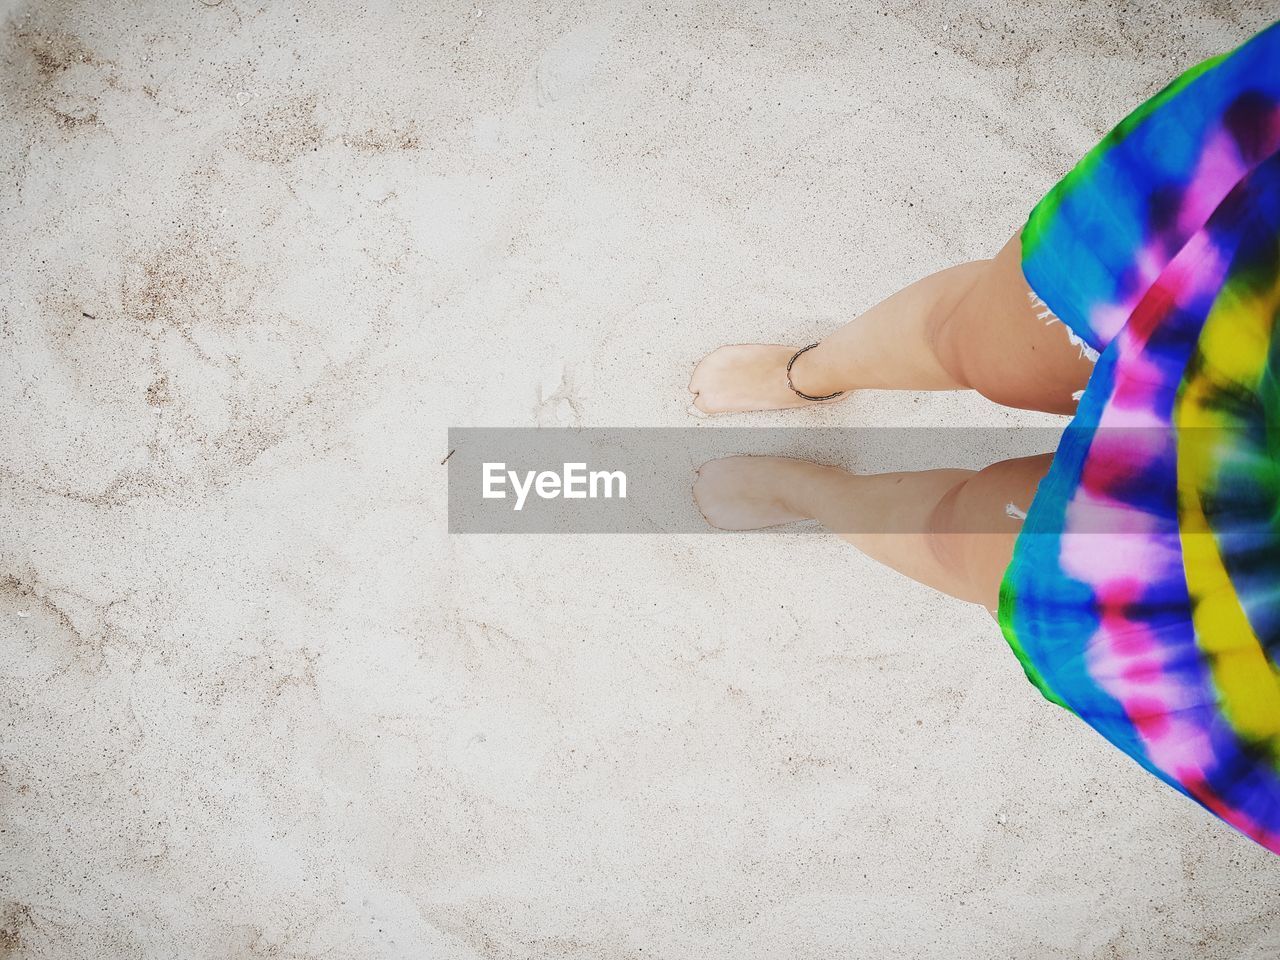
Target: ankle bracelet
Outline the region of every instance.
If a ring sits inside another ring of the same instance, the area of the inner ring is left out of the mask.
[[[838,391],[822,396],[816,396],[808,394],[796,388],[792,382],[791,371],[794,364],[800,355],[820,345],[816,341],[798,350],[790,359],[786,366],[786,383],[793,393],[805,400],[816,402],[830,400],[843,395],[845,391]]]

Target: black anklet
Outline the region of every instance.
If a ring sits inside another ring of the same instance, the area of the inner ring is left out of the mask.
[[[801,354],[820,345],[815,342],[797,351],[789,360],[786,367],[786,376],[787,384],[793,393],[808,401],[818,402],[833,399],[843,395],[846,391],[839,391],[823,396],[815,396],[802,392],[794,386],[791,377],[792,367]]]

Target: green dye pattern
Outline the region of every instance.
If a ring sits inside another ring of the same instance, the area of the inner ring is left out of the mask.
[[[1016,596],[1012,587],[1013,578],[1011,574],[1022,560],[1019,556],[1018,547],[1022,537],[1015,541],[1014,555],[1002,581],[999,595],[997,619],[1007,643],[1020,663],[1029,682],[1036,687],[1047,700],[1074,713],[1064,699],[1056,693],[1034,665],[1018,637],[1014,623],[1016,603]]]
[[[1069,173],[1050,190],[1032,210],[1022,234],[1022,256],[1024,263],[1043,241],[1051,226],[1061,205],[1073,190],[1090,179],[1094,170],[1104,156],[1150,116],[1195,80],[1233,55],[1235,51],[1228,51],[1193,66],[1128,115],[1105,137],[1086,154]]]

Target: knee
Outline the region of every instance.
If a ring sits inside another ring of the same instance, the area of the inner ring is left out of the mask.
[[[984,518],[977,514],[985,505],[970,486],[980,474],[975,474],[958,482],[942,496],[926,521],[925,539],[928,550],[948,585],[947,591],[956,597],[993,608],[999,577],[992,578],[989,553],[1000,545],[990,543],[996,524],[983,522]]]
[[[926,519],[924,535],[930,553],[941,569],[955,579],[964,574],[964,551],[961,542],[963,535],[959,506],[966,480],[960,480],[941,497]]]
[[[928,325],[929,342],[936,358],[948,375],[964,388],[976,389],[975,380],[966,358],[974,352],[975,344],[982,340],[982,332],[977,326],[986,314],[987,280],[993,261],[985,260],[968,263],[963,280],[941,295],[931,310]]]

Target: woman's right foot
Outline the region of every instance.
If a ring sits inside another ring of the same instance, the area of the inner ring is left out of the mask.
[[[710,414],[782,409],[814,405],[822,401],[805,400],[790,389],[787,383],[787,364],[798,348],[792,346],[748,344],[722,346],[702,359],[694,370],[688,389],[695,395],[694,406],[703,413]],[[814,359],[812,351],[799,357],[792,371],[792,379],[798,389],[814,395],[832,392],[832,388],[821,389],[822,385],[808,382],[805,376],[807,366],[812,371]]]
[[[808,519],[807,515],[794,508],[789,501],[805,480],[830,468],[798,459],[768,456],[731,456],[706,462],[698,469],[693,489],[694,501],[709,524],[720,529],[739,531],[760,529]]]

